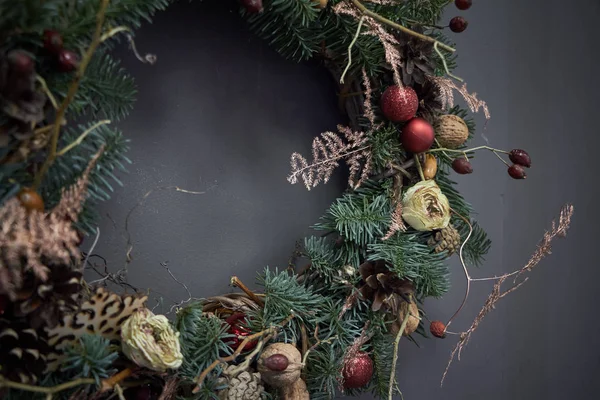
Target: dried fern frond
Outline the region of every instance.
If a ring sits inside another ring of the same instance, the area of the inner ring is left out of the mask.
[[[75,265],[81,254],[78,248],[79,237],[72,224],[76,220],[87,194],[87,186],[90,172],[103,149],[101,148],[97,154],[91,160],[86,170],[74,186],[64,191],[60,202],[53,210],[46,214],[38,211],[28,211],[22,206],[17,198],[9,199],[0,209],[0,295],[7,295],[12,301],[23,284],[25,274],[31,273],[43,283],[48,279],[49,272],[48,265]]]
[[[371,148],[368,142],[368,138],[364,132],[354,132],[350,128],[339,125],[338,129],[339,133],[325,132],[313,140],[312,147],[313,159],[310,165],[307,159],[297,152],[291,155],[291,165],[292,171],[287,180],[292,184],[296,184],[300,177],[309,191],[322,182],[327,184],[333,172],[339,165],[339,161],[344,159],[350,170],[349,179],[349,185],[354,188],[358,188],[367,177],[371,170],[372,160]],[[346,141],[342,140],[343,135]]]
[[[441,99],[443,109],[448,109],[454,106],[454,90],[461,94],[461,95],[467,104],[470,110],[475,113],[479,111],[480,107],[483,111],[486,119],[490,119],[490,113],[487,105],[485,101],[478,99],[476,92],[469,93],[466,82],[460,87],[452,80],[444,77],[432,76],[427,76],[427,79],[438,87],[440,92],[440,101]]]

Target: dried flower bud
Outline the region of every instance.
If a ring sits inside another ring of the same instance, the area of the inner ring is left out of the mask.
[[[450,218],[450,206],[447,198],[442,192],[434,180],[428,180],[419,182],[407,190],[402,201],[403,208],[402,217],[411,227],[419,231],[428,231],[445,228],[449,224]]]
[[[141,309],[133,314],[126,320],[121,329],[122,349],[125,355],[139,366],[147,368],[155,371],[163,372],[169,369],[175,369],[181,366],[183,360],[183,356],[181,352],[179,338],[179,333],[173,330],[167,318],[163,315],[154,315],[149,309]]]

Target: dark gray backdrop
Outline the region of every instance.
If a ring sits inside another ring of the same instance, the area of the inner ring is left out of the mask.
[[[477,1],[465,15],[471,23],[466,33],[455,35],[460,55],[458,73],[488,102],[493,116],[484,133],[474,142],[502,148],[522,147],[530,151],[534,164],[526,181],[510,181],[502,164],[490,154],[480,153],[471,176],[457,178],[464,194],[481,214],[477,217],[494,242],[485,267],[473,275],[486,276],[518,268],[528,259],[541,235],[566,200],[575,203],[576,213],[569,238],[556,243],[554,254],[535,271],[526,286],[501,302],[480,327],[441,389],[438,385],[454,339],[423,341],[421,350],[405,341],[400,347],[399,382],[406,399],[595,399],[599,390],[600,346],[596,290],[600,274],[595,252],[599,219],[595,196],[597,177],[593,157],[600,144],[595,110],[600,86],[596,67],[599,36],[595,27],[600,13],[598,0],[557,1]],[[157,310],[167,312],[171,304],[188,296],[159,264],[166,261],[177,278],[188,285],[196,298],[229,292],[228,277],[235,273],[254,288],[255,272],[267,265],[285,267],[295,241],[310,232],[308,228],[346,185],[339,174],[332,182],[311,192],[285,182],[292,151],[308,152],[312,137],[325,130],[331,130],[343,119],[336,109],[335,86],[325,70],[316,65],[298,65],[284,60],[251,34],[238,16],[235,1],[179,2],[155,19],[154,25],[144,27],[136,38],[139,50],[157,53],[159,62],[153,66],[140,64],[126,51],[121,52],[127,67],[136,77],[141,92],[135,111],[121,126],[133,141],[131,172],[123,178],[125,185],[102,210],[116,222],[116,226],[106,217],[97,249],[115,270],[124,264],[126,247],[122,229],[127,212],[150,190],[163,185],[206,192],[198,196],[169,190],[155,192],[130,217],[133,248],[129,279],[137,287],[152,287],[163,301]],[[453,290],[441,301],[430,301],[425,305],[431,318],[446,319],[461,301],[465,283],[457,262],[453,262]],[[455,330],[466,328],[488,295],[491,284],[477,283],[462,315],[454,324]],[[460,12],[451,7],[449,18]]]

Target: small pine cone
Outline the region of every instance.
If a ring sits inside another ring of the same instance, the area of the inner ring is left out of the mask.
[[[226,378],[222,378],[221,383],[227,384],[227,388],[219,393],[219,400],[259,400],[264,390],[260,373],[249,371],[244,371],[232,377],[227,374],[232,367],[228,367],[224,372]]]
[[[42,329],[36,331],[23,319],[10,320],[4,319],[0,319],[0,374],[5,378],[10,380],[28,384],[32,384],[36,383],[46,368],[46,357],[50,350],[48,345],[45,331]]]
[[[447,227],[438,231],[430,238],[428,242],[429,246],[433,247],[436,253],[440,253],[446,250],[449,256],[458,250],[462,242],[461,237],[459,233],[452,225],[448,225]]]

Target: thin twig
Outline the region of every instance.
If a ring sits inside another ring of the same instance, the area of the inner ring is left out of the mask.
[[[174,308],[179,307],[191,301],[192,300],[192,296],[190,291],[187,285],[177,279],[168,267],[168,261],[164,261],[166,262],[161,262],[160,265],[166,270],[173,280],[185,289],[188,295],[188,299],[181,302],[172,306],[167,314],[168,314],[172,313]]]
[[[114,375],[108,378],[103,380],[101,384],[100,392],[105,392],[113,389],[117,385],[124,380],[132,375],[134,371],[132,368],[125,368],[125,369]]]
[[[100,42],[105,16],[105,12],[110,0],[102,0],[101,5],[96,17],[96,29],[89,47],[83,57],[75,74],[75,76],[69,87],[67,94],[57,111],[49,147],[49,153],[44,163],[35,178],[33,186],[34,190],[38,189],[45,175],[56,158],[61,125],[66,113],[68,107],[73,100],[78,89],[87,67],[90,62],[93,55]]]
[[[259,307],[263,308],[264,306],[264,301],[261,299],[253,292],[236,276],[232,276],[230,282],[231,285],[239,288],[247,294]]]
[[[402,323],[399,331],[396,336],[394,343],[394,347],[393,358],[392,366],[390,374],[390,381],[388,395],[388,399],[391,400],[393,399],[393,392],[395,379],[397,359],[398,358],[399,342],[406,328],[408,321],[411,316],[411,312],[407,312]]]
[[[364,14],[360,19],[358,25],[357,29],[352,41],[351,42],[348,47],[348,61],[346,66],[342,74],[340,79],[340,83],[343,84],[345,76],[350,68],[352,63],[352,49],[356,42],[360,34],[365,18]]]
[[[434,44],[434,49],[442,61],[446,74],[451,77],[457,80],[458,81],[463,82],[465,81],[461,78],[455,75],[449,70],[445,57],[439,49],[439,42],[436,41]]]
[[[41,393],[48,394],[54,394],[77,386],[84,385],[90,385],[95,384],[95,380],[87,378],[82,378],[51,387],[44,387],[25,384],[18,382],[14,382],[0,377],[0,388],[8,388],[31,392]]]
[[[432,43],[438,43],[439,47],[449,52],[453,53],[457,50],[443,43],[442,43],[433,38],[416,32],[410,29],[396,23],[368,9],[358,0],[350,0],[353,4],[356,7],[364,14],[380,22],[393,28],[401,31],[407,34],[418,38],[425,41]]]
[[[58,108],[58,104],[55,97],[53,95],[49,89],[46,82],[43,77],[39,76],[41,75],[36,74],[35,78],[40,84],[44,92],[49,99],[54,109],[57,110]]]
[[[87,266],[89,259],[98,242],[100,235],[100,231],[99,227],[96,227],[96,236],[92,245],[85,258],[83,265],[84,269]]]
[[[56,156],[62,156],[77,146],[81,144],[86,137],[93,131],[99,127],[103,125],[109,124],[112,122],[109,120],[101,120],[96,123],[87,129],[78,137],[73,142],[66,146],[64,148],[57,152]]]

